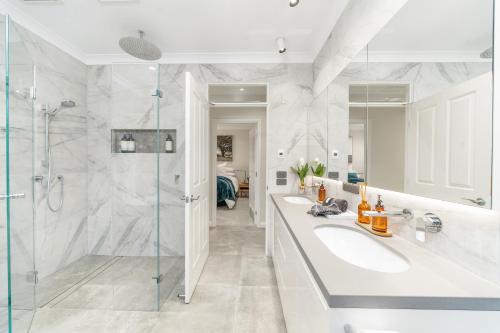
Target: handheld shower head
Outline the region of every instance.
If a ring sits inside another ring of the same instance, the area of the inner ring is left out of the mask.
[[[52,109],[50,108],[49,104],[46,104],[42,105],[41,111],[52,117],[54,117],[61,109],[66,108],[72,108],[76,106],[76,102],[75,102],[71,100],[62,100],[59,107],[56,107]]]
[[[70,100],[63,100],[60,104],[61,107],[67,108],[71,108],[76,106],[76,103],[74,101]]]

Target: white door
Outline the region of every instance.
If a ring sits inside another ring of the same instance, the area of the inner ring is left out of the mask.
[[[255,223],[256,201],[256,194],[255,190],[256,178],[256,156],[255,152],[256,146],[256,130],[253,126],[249,131],[249,147],[248,151],[249,155],[249,172],[248,176],[249,180],[249,206],[252,213],[252,217]]]
[[[186,191],[185,226],[185,302],[189,303],[196,287],[209,253],[209,182],[208,178],[209,168],[208,157],[209,145],[208,112],[208,104],[206,95],[202,85],[188,72],[186,76],[186,125],[186,155]]]
[[[408,193],[471,205],[489,207],[491,203],[490,195],[491,191],[492,110],[492,76],[491,72],[449,88],[435,95],[414,103],[411,107],[409,117],[410,121],[408,135],[406,192]],[[479,198],[484,200],[484,205],[478,204],[471,201]]]

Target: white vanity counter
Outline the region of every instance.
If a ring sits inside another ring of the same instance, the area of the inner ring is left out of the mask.
[[[310,313],[325,312],[324,322],[329,322],[330,310],[336,313],[336,317],[340,318],[339,310],[356,309],[397,310],[399,318],[404,318],[403,310],[413,319],[415,315],[432,317],[438,313],[443,321],[448,315],[450,323],[464,321],[454,332],[464,332],[468,325],[483,325],[479,322],[473,323],[469,317],[484,314],[491,326],[500,330],[500,310],[500,287],[473,274],[457,265],[399,237],[385,238],[375,236],[355,225],[354,220],[332,220],[307,214],[310,205],[289,203],[282,198],[288,195],[276,194],[271,196],[275,206],[274,213],[274,252],[273,257],[283,303],[289,303],[290,299],[297,299],[298,295],[292,295],[295,288],[306,283],[290,280],[288,274],[297,274],[297,263],[302,262],[312,285],[320,299],[316,304],[316,310]],[[398,253],[408,261],[409,269],[396,273],[389,273],[370,270],[356,266],[334,255],[315,233],[315,229],[327,226],[337,226],[355,229],[375,239]],[[292,304],[283,304],[287,326],[297,326],[289,323]],[[331,329],[326,331],[317,326],[318,331],[337,332],[333,327],[339,322],[333,321],[327,325]],[[294,255],[294,247],[300,258],[293,260],[289,259]],[[426,327],[420,326],[428,332],[433,331]],[[414,322],[415,332],[419,325]],[[307,305],[309,301],[303,300],[303,305]],[[308,308],[314,308],[313,301]],[[312,292],[302,294],[312,296]],[[489,332],[487,327],[481,332]],[[404,332],[414,332],[410,328]],[[294,267],[289,267],[292,260]]]

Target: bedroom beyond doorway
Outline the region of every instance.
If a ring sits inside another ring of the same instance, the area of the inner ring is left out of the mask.
[[[209,86],[210,113],[211,127],[211,162],[212,174],[211,226],[215,227],[219,222],[218,214],[234,210],[244,214],[243,219],[258,227],[266,227],[266,210],[267,160],[266,156],[267,148],[267,84],[217,84]]]

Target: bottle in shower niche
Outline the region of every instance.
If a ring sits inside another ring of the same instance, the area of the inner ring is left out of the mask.
[[[136,143],[134,138],[132,134],[129,134],[129,143],[128,141],[129,148],[129,152],[135,152],[136,150]]]
[[[123,153],[128,152],[129,147],[128,146],[128,138],[126,134],[123,134],[123,135],[120,141],[120,151]]]
[[[168,134],[165,141],[165,152],[168,153],[173,153],[173,141],[172,137]]]

